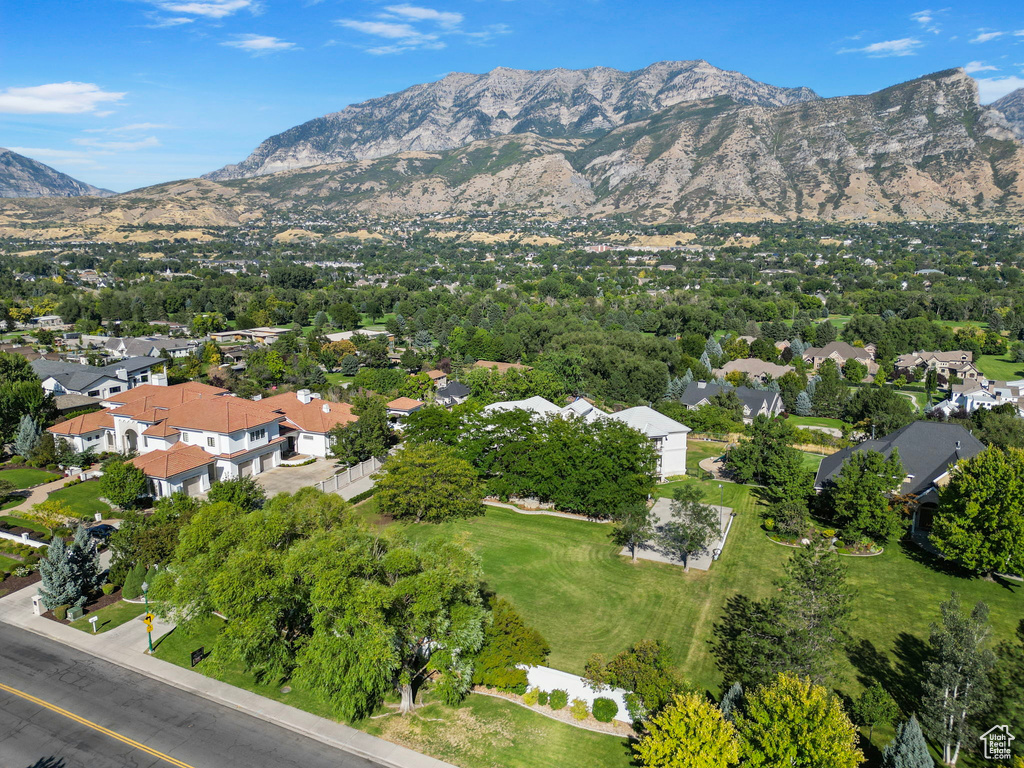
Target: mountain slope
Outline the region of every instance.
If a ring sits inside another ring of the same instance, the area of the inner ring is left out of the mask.
[[[731,104],[723,99],[675,107],[645,120],[615,129],[575,156],[574,165],[593,183],[598,202],[593,212],[643,211],[648,218],[680,218],[693,220],[788,219],[801,217],[848,220],[908,218],[946,219],[969,215],[1020,215],[1024,209],[1024,151],[1001,114],[978,104],[976,82],[959,69],[943,71],[868,95],[831,98],[772,109]]]
[[[723,95],[732,96],[737,102],[769,106],[784,105],[818,98],[807,88],[786,89],[761,83],[741,74],[719,69],[703,61],[660,62],[632,73],[606,68],[530,71],[499,68],[482,75],[454,73],[437,82],[413,86],[400,92],[347,107],[340,112],[315,119],[265,140],[245,161],[205,175],[208,179],[221,180],[258,176],[283,170],[356,160],[370,160],[405,151],[444,151],[501,135],[531,133],[547,137],[596,137],[615,127],[679,103]]]
[[[115,194],[77,180],[37,161],[0,147],[0,197],[46,197],[107,196]]]
[[[1019,137],[1024,141],[1024,88],[1020,88],[1001,98],[991,104],[991,107],[998,110],[1004,115]]]

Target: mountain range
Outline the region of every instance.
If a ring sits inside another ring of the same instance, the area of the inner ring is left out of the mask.
[[[807,88],[779,88],[696,61],[659,63],[633,73],[607,69],[526,71],[498,69],[483,75],[455,74],[313,120],[265,140],[248,159],[197,179],[162,184],[89,205],[66,205],[68,220],[201,226],[230,225],[261,218],[276,210],[352,212],[391,217],[482,211],[524,212],[545,217],[624,215],[645,221],[790,220],[800,218],[851,221],[912,219],[1017,218],[1024,215],[1024,92],[1019,91],[988,107],[979,104],[977,85],[961,68],[938,72],[867,95],[821,98]]]
[[[101,189],[77,180],[42,163],[9,150],[0,147],[0,198],[19,197],[69,197],[86,195],[95,196],[107,196],[115,194],[108,190]]]
[[[339,112],[320,117],[266,139],[247,159],[204,176],[215,181],[263,175],[280,171],[347,161],[371,160],[407,151],[433,152],[454,149],[478,141],[513,134],[533,134],[545,137],[599,137],[612,129],[676,104],[727,95],[739,103],[778,107],[818,98],[809,88],[781,88],[756,81],[740,73],[722,70],[701,61],[659,62],[633,73],[602,67],[579,70],[559,69],[532,71],[498,68],[482,75],[453,73],[436,82],[412,86],[403,91],[350,106]]]

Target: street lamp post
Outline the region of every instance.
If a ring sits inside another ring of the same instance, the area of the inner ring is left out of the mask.
[[[148,620],[150,613],[148,603],[148,583],[144,581],[141,586],[143,592],[147,617]],[[147,620],[147,637],[149,650],[152,655],[153,650],[152,639],[152,624]]]

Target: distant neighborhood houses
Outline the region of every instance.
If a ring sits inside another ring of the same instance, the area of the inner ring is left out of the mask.
[[[875,351],[874,345],[869,344],[864,347],[858,347],[842,341],[834,341],[821,347],[810,347],[803,352],[803,360],[817,370],[825,360],[832,360],[840,369],[849,360],[856,360],[866,366],[870,375],[874,375],[878,370],[878,366],[874,359]]]
[[[792,366],[776,364],[755,358],[743,358],[727,362],[712,372],[717,377],[725,377],[730,373],[736,372],[747,375],[751,381],[759,380],[765,382],[778,379],[787,373],[796,370]]]
[[[776,417],[784,411],[783,401],[780,393],[772,390],[758,390],[743,386],[735,387],[723,386],[712,382],[696,381],[689,384],[678,400],[690,410],[695,410],[711,404],[712,398],[724,391],[734,392],[740,400],[743,409],[742,422],[749,424],[758,416]]]
[[[932,407],[930,413],[949,418],[962,411],[968,415],[982,409],[989,410],[1007,404],[1012,405],[1018,416],[1024,417],[1024,379],[1009,381],[992,381],[983,378],[979,380],[968,380],[961,384],[952,385],[949,397]]]
[[[954,377],[966,381],[977,381],[984,378],[973,362],[973,352],[961,350],[951,351],[920,351],[902,355],[895,361],[894,368],[898,374],[914,373],[917,378],[922,378],[927,371],[935,370],[940,385],[947,385]]]
[[[39,358],[31,361],[30,366],[41,381],[43,390],[54,395],[73,394],[102,399],[150,382],[152,369],[164,362],[160,357],[130,357],[102,367]]]

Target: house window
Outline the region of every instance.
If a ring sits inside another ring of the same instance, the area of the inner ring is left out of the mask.
[[[121,390],[121,386],[116,386],[118,387],[110,387],[109,389],[109,393],[112,394],[119,393]]]
[[[88,391],[87,395],[90,397],[99,397],[100,393],[100,390],[96,389],[98,390],[94,390]]]
[[[216,441],[214,437],[207,437],[207,446],[212,448],[216,446]]]
[[[266,436],[266,429],[259,429],[249,432],[249,439],[251,442],[255,442],[263,440]]]
[[[184,443],[189,443],[190,441],[189,437],[189,433],[185,432],[181,432],[181,442]]]

